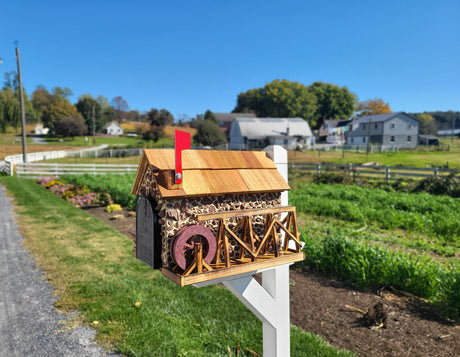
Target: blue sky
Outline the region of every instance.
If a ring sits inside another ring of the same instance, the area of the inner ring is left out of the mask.
[[[393,111],[418,112],[440,110],[460,110],[460,0],[378,1],[269,1],[174,0],[88,1],[47,1],[3,0],[0,9],[0,55],[3,59],[0,73],[15,70],[14,41],[19,41],[24,86],[29,94],[40,84],[51,90],[55,86],[69,87],[75,93],[71,100],[74,104],[82,94],[103,95],[110,99],[119,95],[126,99],[130,108],[143,111],[153,108],[166,108],[178,118],[185,114],[191,116],[209,109],[215,112],[229,112],[234,108],[238,93],[263,85],[275,79],[287,79],[308,85],[317,80],[347,87],[362,100],[378,97],[389,103]]]

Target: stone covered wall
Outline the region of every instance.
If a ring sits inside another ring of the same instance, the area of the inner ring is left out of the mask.
[[[163,266],[171,269],[174,264],[170,256],[170,244],[172,239],[179,229],[185,226],[197,224],[194,218],[195,214],[200,214],[231,211],[236,210],[243,210],[276,207],[281,205],[281,192],[269,193],[255,193],[232,195],[196,197],[172,199],[165,199],[160,196],[155,179],[152,172],[149,167],[146,173],[140,191],[141,195],[145,197],[150,196],[157,202],[156,210],[160,218],[159,222],[162,226],[162,260]],[[201,223],[210,229],[215,235],[216,233],[218,220],[212,220]],[[263,216],[254,216],[253,221],[262,231],[264,225]],[[229,222],[235,224],[236,219],[230,219]]]
[[[274,207],[281,205],[281,193],[260,193],[258,194],[249,194],[197,197],[167,200],[160,215],[164,214],[164,224],[162,228],[163,243],[162,256],[163,266],[170,268],[174,265],[169,253],[169,246],[172,239],[179,229],[184,226],[198,224],[193,217],[197,214],[202,214],[238,210],[243,210]],[[254,216],[253,222],[260,231],[255,230],[255,234],[260,233],[264,226],[263,216]],[[216,236],[218,220],[211,220],[201,223],[210,229]],[[229,226],[235,225],[236,219],[229,219]]]

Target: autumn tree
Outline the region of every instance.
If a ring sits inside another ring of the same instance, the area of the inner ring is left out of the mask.
[[[311,120],[311,124],[315,127],[320,127],[325,119],[348,119],[354,112],[357,101],[357,97],[345,87],[340,87],[331,83],[315,82],[307,87],[308,91],[316,97],[316,109]]]
[[[370,99],[359,103],[357,109],[357,115],[360,116],[366,116],[371,115],[391,113],[392,112],[390,108],[389,103],[385,103],[381,98],[373,98],[375,99]]]
[[[429,134],[433,135],[437,135],[437,131],[438,129],[434,119],[430,114],[426,113],[421,113],[423,114],[417,114],[416,117],[419,121],[420,122],[419,133],[422,134],[428,135]]]
[[[76,117],[80,116],[75,106],[66,100],[59,100],[50,104],[49,108],[44,112],[42,119],[44,125],[50,129],[50,131],[55,132],[58,124],[60,120],[66,117],[71,117],[75,116]]]
[[[277,79],[260,88],[255,88],[239,94],[237,98],[237,105],[232,112],[253,112],[260,117],[300,117],[308,121],[312,125],[317,124],[314,120],[314,114],[317,108],[317,100],[314,94],[310,92],[306,86],[295,81],[283,80]]]
[[[41,120],[44,112],[47,110],[52,102],[52,95],[44,86],[40,85],[38,85],[32,94],[31,97],[31,101],[34,109],[37,113],[38,118]]]

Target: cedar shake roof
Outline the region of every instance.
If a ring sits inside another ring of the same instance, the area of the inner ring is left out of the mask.
[[[176,185],[172,184],[175,166],[175,154],[173,149],[159,150],[144,150],[144,151],[133,188],[132,193],[138,195],[148,168],[153,172],[161,195],[166,198],[172,198],[196,196],[212,196],[228,194],[256,193],[265,192],[280,192],[291,188],[281,176],[272,160],[266,156],[265,152],[201,150],[182,150],[182,170],[183,178],[182,185]]]

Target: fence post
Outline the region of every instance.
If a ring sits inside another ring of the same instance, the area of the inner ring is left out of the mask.
[[[438,177],[438,174],[439,170],[436,166],[434,169],[434,176],[437,177]]]
[[[391,175],[391,169],[388,167],[386,167],[385,181],[386,179],[387,183],[390,179]]]
[[[96,165],[97,164],[93,163],[93,175],[96,174]]]
[[[59,164],[55,163],[54,168],[54,176],[57,177],[58,175],[58,165]]]
[[[321,164],[317,164],[317,173],[318,175],[321,174]]]

